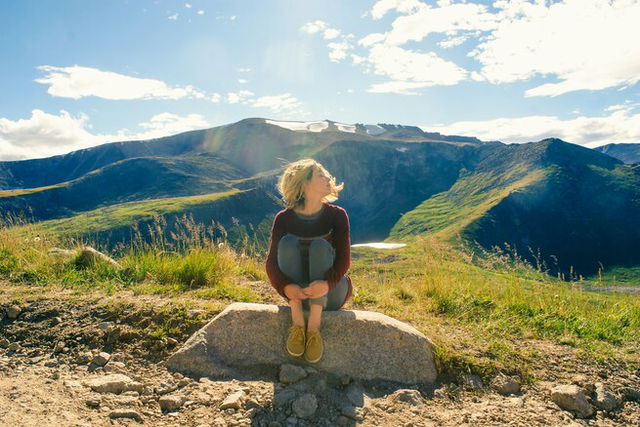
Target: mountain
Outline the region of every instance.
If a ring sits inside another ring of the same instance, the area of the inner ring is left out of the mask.
[[[169,224],[185,213],[202,222],[218,221],[226,226],[239,222],[268,234],[274,213],[281,209],[275,185],[285,163],[304,157],[313,157],[325,165],[346,186],[337,202],[350,213],[352,242],[413,239],[423,233],[433,233],[452,241],[463,240],[484,249],[508,246],[533,263],[545,263],[551,274],[563,273],[592,274],[602,262],[606,267],[640,265],[640,253],[634,249],[640,239],[640,227],[634,219],[640,214],[640,169],[601,152],[553,138],[520,145],[426,132],[414,126],[347,124],[327,120],[310,122],[286,122],[252,117],[232,124],[145,141],[117,142],[44,159],[0,163],[0,209],[7,215],[29,210],[29,216],[55,231],[106,239],[113,243],[128,238],[132,221],[139,221],[143,228],[151,223],[153,214],[163,215]]]
[[[616,158],[628,164],[640,163],[640,143],[613,143],[594,148],[595,150]]]

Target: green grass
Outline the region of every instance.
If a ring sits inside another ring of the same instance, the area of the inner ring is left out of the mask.
[[[411,324],[433,340],[441,371],[450,373],[473,372],[488,377],[498,370],[518,375],[525,381],[534,381],[530,368],[540,356],[534,349],[520,343],[533,339],[546,340],[576,348],[596,361],[614,357],[632,364],[639,364],[637,349],[640,344],[640,302],[637,297],[619,293],[589,292],[580,289],[584,281],[566,282],[552,278],[512,254],[495,249],[491,252],[475,253],[465,246],[455,246],[435,235],[423,234],[406,241],[408,246],[394,250],[382,250],[364,247],[353,248],[350,274],[354,284],[354,295],[346,308],[377,311]],[[54,257],[47,254],[53,246],[73,248],[75,244],[35,224],[0,228],[0,270],[2,278],[31,288],[57,286],[83,292],[114,294],[127,290],[135,295],[158,294],[183,300],[206,301],[222,306],[234,301],[265,302],[264,298],[248,285],[246,281],[267,280],[263,256],[247,256],[246,247],[231,247],[228,242],[213,239],[203,227],[187,222],[181,235],[182,242],[170,244],[162,240],[135,243],[116,258],[122,269],[100,262],[86,268],[77,266],[74,257]],[[158,337],[175,336],[180,324],[159,325],[155,333]]]

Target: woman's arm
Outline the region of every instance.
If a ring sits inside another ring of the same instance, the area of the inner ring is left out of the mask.
[[[270,239],[268,252],[266,260],[266,271],[271,284],[280,295],[286,299],[287,297],[284,291],[285,286],[289,284],[293,284],[293,281],[279,269],[277,258],[278,244],[285,232],[283,224],[283,211],[280,211],[275,217],[273,222]]]
[[[348,216],[346,210],[340,207],[334,221],[334,245],[336,252],[335,260],[333,266],[326,272],[325,277],[329,286],[329,290],[333,290],[339,281],[346,273],[350,266],[350,225]]]

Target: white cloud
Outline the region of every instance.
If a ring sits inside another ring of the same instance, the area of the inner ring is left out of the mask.
[[[327,39],[333,39],[339,36],[341,32],[340,31],[340,30],[333,28],[329,28],[324,31],[324,38]]]
[[[169,20],[177,20],[178,16],[178,14],[176,13],[174,14],[173,14],[169,16],[168,17]]]
[[[317,20],[313,22],[309,22],[303,25],[300,29],[305,32],[309,34],[314,34],[328,28],[327,24],[323,21],[319,20]]]
[[[46,72],[46,76],[35,80],[36,82],[49,85],[47,92],[52,96],[76,99],[91,96],[112,100],[153,99],[205,98],[207,96],[190,85],[182,87],[170,87],[165,83],[159,80],[133,77],[113,72],[99,70],[94,68],[78,66],[62,67],[43,65],[36,68]]]
[[[238,83],[244,84],[248,83],[248,80],[246,79],[238,79]]]
[[[559,82],[547,83],[527,90],[524,96],[556,96],[576,90],[599,90],[624,85],[632,85],[640,80],[640,44],[631,41],[640,39],[640,2],[624,0],[605,2],[598,0],[567,0],[547,5],[542,2],[534,4],[523,1],[514,2],[500,1],[494,5],[500,8],[502,17],[496,30],[470,54],[482,64],[481,74],[494,84],[528,79],[536,75],[556,76]]]
[[[424,53],[407,50],[400,47],[377,44],[371,48],[367,60],[375,74],[386,76],[394,81],[390,83],[405,82],[411,84],[413,88],[436,85],[453,85],[467,78],[467,71],[459,67],[454,63],[441,58],[433,52]]]
[[[251,72],[251,68],[238,68],[237,71],[240,72]]]
[[[375,3],[370,13],[373,19],[377,20],[382,18],[388,12],[392,10],[396,10],[402,13],[410,13],[421,8],[424,4],[416,0],[380,0]]]
[[[403,62],[408,52],[438,60],[456,70],[453,79],[442,79],[443,74],[424,69],[422,75],[431,74],[428,78],[408,79],[403,86],[396,76],[389,75],[391,81],[380,83],[376,87],[417,87],[416,81],[429,81],[436,85],[453,84],[465,80],[497,84],[528,80],[538,76],[550,81],[524,91],[525,97],[544,96],[552,97],[578,90],[601,90],[615,87],[622,91],[640,81],[640,44],[632,41],[640,38],[640,0],[495,0],[490,7],[480,2],[441,0],[434,6],[417,0],[379,0],[366,15],[378,21],[392,11],[400,15],[393,18],[386,32],[375,32],[361,36],[355,49],[351,46],[348,52],[337,49],[339,43],[331,45],[330,61],[338,62],[349,56],[366,71],[386,69],[388,63],[396,61]],[[435,41],[441,49],[461,48],[465,42],[467,55],[477,61],[478,70],[465,69],[440,56],[438,52],[426,50],[412,43],[423,43],[431,34],[444,38]],[[323,21],[313,21],[302,27],[311,34],[327,30],[328,24]],[[388,56],[382,57],[373,52],[381,45]]]
[[[205,11],[203,10],[198,10],[197,13],[199,15],[204,15],[205,13]]]
[[[170,113],[163,113],[155,115],[149,121],[138,124],[141,130],[137,132],[132,132],[127,129],[122,129],[113,134],[92,134],[88,115],[81,113],[75,117],[63,109],[58,115],[50,114],[38,109],[33,109],[29,119],[19,119],[14,121],[0,117],[0,160],[18,160],[47,157],[61,154],[110,142],[129,140],[142,140],[165,136],[191,130],[210,127],[202,115],[196,114],[181,116]]]
[[[302,113],[302,105],[297,98],[296,98],[289,93],[270,96],[264,96],[257,99],[251,105],[258,108],[261,107],[267,108],[272,112],[279,113],[283,112],[294,113]]]
[[[209,124],[203,116],[199,114],[189,114],[185,116],[181,116],[173,113],[164,112],[153,116],[148,122],[143,122],[138,125],[146,130],[135,134],[135,138],[128,139],[148,139],[162,137],[187,131],[209,127]]]
[[[192,8],[192,5],[188,3],[185,3],[185,8]]]
[[[425,83],[416,82],[394,81],[387,81],[389,82],[380,83],[371,85],[367,90],[367,92],[376,93],[393,93],[407,95],[417,95],[419,94],[412,89],[420,89],[428,85]]]
[[[352,47],[350,43],[346,41],[340,42],[333,42],[328,44],[329,49],[330,47],[329,57],[332,62],[339,62],[347,57],[348,52]]]
[[[482,140],[499,140],[506,143],[520,143],[539,140],[550,137],[556,137],[572,143],[583,145],[590,148],[610,143],[637,142],[640,138],[640,114],[632,111],[638,104],[633,104],[622,107],[618,106],[607,110],[612,112],[608,115],[592,117],[581,116],[570,119],[561,119],[555,116],[531,116],[511,118],[500,118],[482,121],[462,121],[444,125],[420,126],[422,130],[427,131],[470,136],[475,136]]]
[[[231,104],[244,103],[248,103],[248,102],[252,97],[254,95],[253,92],[246,90],[241,90],[237,92],[231,92],[227,94],[227,102]]]

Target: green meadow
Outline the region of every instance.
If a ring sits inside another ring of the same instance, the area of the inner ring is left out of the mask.
[[[623,275],[621,270],[605,271],[595,280],[563,281],[553,278],[513,254],[496,249],[478,253],[461,244],[453,244],[436,234],[422,234],[403,240],[408,245],[398,249],[386,250],[363,247],[353,248],[350,272],[354,285],[354,295],[345,308],[377,311],[411,324],[434,341],[440,370],[456,375],[466,371],[488,377],[498,370],[519,375],[523,381],[536,381],[531,368],[539,356],[536,349],[526,343],[541,339],[572,347],[597,364],[610,360],[639,365],[637,350],[640,343],[640,299],[634,294],[586,291],[584,286],[605,286],[611,274]],[[199,306],[205,303],[217,310],[234,301],[273,303],[276,293],[266,295],[251,284],[259,281],[268,282],[264,267],[265,241],[248,233],[234,245],[208,228],[183,217],[178,233],[170,241],[160,237],[166,224],[157,216],[154,226],[158,231],[150,241],[135,240],[114,256],[121,269],[103,262],[81,267],[75,254],[51,255],[52,248],[79,249],[78,241],[64,236],[64,219],[54,228],[50,223],[6,223],[0,230],[0,278],[6,283],[15,285],[25,293],[59,289],[71,290],[79,294],[92,293],[118,294],[129,290],[134,295],[156,294],[188,305]],[[132,203],[120,208],[130,210],[122,218],[130,218],[141,209],[140,204]],[[86,214],[86,223],[98,226],[100,212]],[[160,333],[167,336],[179,335],[179,326]],[[637,269],[623,271],[627,274],[638,274]]]

